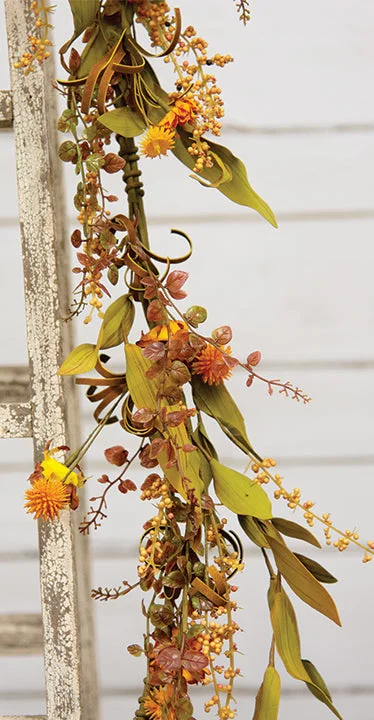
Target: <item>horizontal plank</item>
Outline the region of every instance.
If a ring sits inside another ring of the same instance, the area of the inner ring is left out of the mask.
[[[30,655],[41,654],[43,651],[43,636],[42,619],[40,614],[0,614],[0,655],[8,656],[13,655]]]
[[[31,403],[27,402],[15,403],[17,402],[0,403],[0,438],[28,438],[32,436],[32,414]]]
[[[275,136],[252,137],[223,133],[221,142],[242,158],[247,168],[249,180],[253,187],[272,207],[280,225],[286,222],[331,222],[338,217],[352,221],[357,218],[372,215],[373,207],[370,191],[371,166],[370,162],[374,140],[374,136],[366,134],[329,136],[285,137],[280,140]],[[255,212],[231,202],[217,191],[207,190],[189,178],[187,169],[174,158],[164,158],[157,164],[146,158],[141,164],[145,189],[145,208],[151,223],[165,219],[169,227],[183,227],[191,213],[194,230],[198,216],[208,216],[214,227],[221,221],[237,223],[237,218],[252,224],[266,226],[266,222]],[[123,189],[120,176],[114,175],[111,181],[111,188],[121,200],[112,206],[118,213],[123,206]],[[73,187],[75,179],[73,168],[64,163],[66,181]],[[167,182],[168,193],[154,192],[162,182]],[[279,233],[270,227],[267,236],[270,242],[275,235],[279,243]],[[10,205],[4,204],[2,214],[9,216]],[[69,214],[74,215],[74,208],[70,205]],[[209,236],[205,236],[205,243],[209,245]],[[3,148],[5,153],[9,155],[10,149]],[[174,237],[174,247],[179,242]]]
[[[26,366],[10,366],[0,365],[0,403],[6,403],[25,402],[29,401],[30,397],[29,368]]]
[[[284,4],[268,0],[251,6],[252,19],[245,29],[238,20],[234,3],[221,3],[219,22],[211,23],[217,12],[217,0],[206,0],[199,8],[198,33],[209,42],[209,52],[231,53],[236,62],[214,73],[222,90],[228,120],[246,120],[256,125],[277,123],[360,122],[372,120],[372,99],[367,89],[371,83],[373,7],[367,0],[356,0],[353,13],[351,0],[316,0],[306,22],[303,5],[297,0],[285,0]],[[70,23],[69,8],[63,3],[57,3],[55,32],[57,48],[66,39],[64,30]],[[169,92],[174,85],[171,65],[163,67],[162,62],[155,62],[154,67]],[[180,0],[184,26],[197,24],[194,9],[188,0]]]
[[[16,715],[8,716],[10,715],[4,716],[0,716],[0,720],[47,720],[47,716],[26,715]]]
[[[11,91],[0,91],[0,128],[8,128],[12,127],[13,123],[13,115],[12,96]]]
[[[279,720],[321,720],[329,720],[333,716],[300,684],[295,682],[295,689],[292,695],[282,689]],[[351,695],[347,693],[340,693],[336,696],[331,692],[337,708],[345,719],[358,717],[362,720],[373,720],[372,705],[373,701],[372,697],[364,695]],[[125,717],[132,718],[137,707],[137,694],[124,697],[103,697],[101,705],[102,709],[102,716],[104,720],[121,720]],[[234,694],[238,701],[235,707],[238,719],[251,717],[254,709],[254,697],[262,680],[259,680],[258,685],[252,693]],[[197,698],[197,693],[194,685],[191,691],[191,697],[194,708],[194,717],[204,718],[203,702]]]

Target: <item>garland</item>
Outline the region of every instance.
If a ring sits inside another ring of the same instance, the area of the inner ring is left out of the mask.
[[[128,476],[136,462],[146,474],[140,489],[140,500],[152,504],[151,515],[140,533],[137,580],[114,588],[94,588],[92,598],[106,601],[121,598],[137,587],[145,593],[142,605],[145,622],[144,643],[128,645],[130,655],[143,656],[147,672],[135,717],[144,720],[193,720],[191,685],[210,686],[212,693],[204,708],[223,720],[235,717],[234,684],[241,671],[236,657],[239,649],[235,576],[244,570],[242,543],[224,515],[226,508],[237,515],[242,530],[261,551],[269,578],[268,600],[272,630],[268,665],[256,699],[253,720],[277,720],[281,683],[274,663],[278,655],[290,676],[305,683],[313,695],[341,719],[322,676],[311,662],[302,659],[296,616],[284,585],[288,585],[299,598],[339,625],[337,606],[323,585],[337,581],[321,564],[288,548],[285,537],[295,538],[320,548],[320,543],[307,527],[273,515],[270,497],[263,486],[274,483],[274,499],[283,499],[291,510],[300,509],[309,528],[318,520],[323,526],[326,543],[343,552],[351,543],[362,549],[365,563],[373,558],[374,542],[362,543],[356,530],[339,531],[328,514],[316,515],[313,501],[302,499],[300,489],[287,490],[272,458],[262,458],[249,443],[243,416],[224,383],[240,368],[245,371],[247,388],[256,382],[305,404],[311,398],[292,383],[264,378],[259,372],[260,351],[251,351],[245,361],[231,352],[232,330],[225,324],[209,334],[200,330],[208,313],[198,304],[183,310],[178,302],[186,298],[187,272],[178,268],[192,253],[192,241],[182,230],[171,230],[185,240],[187,249],[183,257],[162,257],[152,251],[148,236],[138,150],[134,138],[140,136],[140,154],[150,159],[171,153],[192,172],[191,178],[260,213],[275,228],[275,215],[249,184],[244,164],[227,149],[210,138],[220,136],[224,108],[214,70],[232,62],[232,56],[213,54],[192,25],[184,29],[180,12],[157,0],[69,0],[74,23],[74,34],[59,51],[62,65],[69,77],[57,81],[67,105],[58,122],[58,129],[71,137],[60,144],[60,160],[73,164],[78,180],[74,198],[79,224],[70,237],[77,254],[77,265],[72,269],[78,279],[69,318],[82,314],[87,325],[96,313],[102,321],[97,341],[77,346],[58,371],[64,376],[96,372],[94,377],[78,377],[76,383],[87,386],[87,399],[95,405],[95,427],[82,446],[62,463],[54,455],[66,448],[48,448],[29,479],[25,508],[37,518],[53,522],[62,509],[79,507],[79,489],[87,482],[78,465],[104,427],[115,422],[139,441],[132,455],[123,445],[105,449],[108,471],[97,480],[101,489],[79,525],[83,535],[100,526],[106,515],[108,493],[115,488],[123,495],[138,489]],[[30,37],[30,50],[15,64],[27,73],[49,56],[48,16],[52,9],[41,0],[30,5],[35,17],[35,34]],[[208,415],[248,460],[244,474],[222,464],[203,423]],[[126,213],[112,213],[110,206],[119,199],[105,189],[109,175],[121,172],[128,201]],[[158,59],[171,66],[176,77],[174,91],[168,92],[161,86],[149,58]],[[124,345],[125,365],[120,373],[112,372],[107,350]],[[105,307],[104,302],[121,279],[127,291]],[[144,49],[137,40],[139,25],[148,33],[151,50]],[[241,22],[249,21],[248,2],[235,2]],[[132,329],[136,314],[143,316],[143,332],[134,338]],[[81,53],[71,45],[80,37],[84,47]]]

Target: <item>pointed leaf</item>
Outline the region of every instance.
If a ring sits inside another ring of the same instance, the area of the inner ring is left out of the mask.
[[[282,587],[277,586],[274,593],[271,598],[271,602],[270,615],[277,651],[282,660],[287,672],[296,679],[302,680],[306,682],[310,682],[310,678],[302,663],[301,657],[299,633],[295,613],[293,607],[288,597]]]
[[[316,561],[303,555],[298,553],[293,553],[297,558],[319,582],[327,583],[333,583],[337,582],[337,578],[335,578],[332,574]]]
[[[98,350],[96,346],[92,344],[86,343],[78,346],[69,354],[62,364],[58,372],[59,375],[72,375],[84,373],[94,369],[98,358]]]
[[[281,658],[288,673],[294,678],[305,682],[311,692],[329,707],[332,712],[341,720],[343,720],[332,704],[330,694],[316,668],[309,661],[301,660],[300,640],[295,613],[292,605],[287,595],[278,582],[275,587],[275,581],[271,581],[268,595],[269,601],[271,622],[275,639],[276,649]]]
[[[164,448],[157,457],[166,477],[171,484],[184,499],[187,499],[188,492],[192,490],[199,503],[203,487],[203,483],[200,476],[200,457],[198,452],[179,452],[180,470],[176,467],[167,467],[167,454]],[[190,440],[184,423],[174,427],[168,426],[168,434],[174,445],[181,448],[185,445],[189,444]],[[177,410],[178,405],[167,407],[171,411]],[[181,470],[183,474],[183,479],[180,471]]]
[[[334,601],[327,591],[291,551],[287,547],[280,538],[280,541],[268,533],[268,540],[273,553],[279,571],[292,589],[301,599],[319,612],[325,615],[337,624],[341,625],[339,615]]]
[[[134,304],[131,297],[125,294],[113,302],[107,309],[104,315],[98,343],[100,349],[107,349],[121,344],[127,337],[131,329],[134,320],[135,312]]]
[[[74,22],[74,32],[76,38],[88,27],[94,23],[100,4],[100,0],[69,0],[69,2]]]
[[[238,519],[241,526],[243,530],[253,543],[260,547],[270,548],[270,546],[266,535],[259,524],[256,519],[248,515],[238,515]]]
[[[157,397],[159,389],[159,385],[156,380],[147,378],[146,374],[147,370],[151,367],[152,363],[143,356],[142,350],[139,346],[132,344],[125,344],[126,364],[126,377],[129,390],[132,399],[137,408],[145,407],[153,410],[157,410]]]
[[[287,536],[303,540],[321,549],[321,545],[315,536],[306,528],[292,521],[283,518],[279,518],[275,517],[277,518],[272,518],[272,524],[278,531]]]
[[[331,695],[322,677],[315,666],[309,660],[302,659],[302,662],[308,674],[313,682],[306,683],[309,690],[316,698],[328,706],[331,711],[339,720],[344,720],[332,703]]]
[[[146,124],[144,120],[138,112],[132,108],[128,107],[120,107],[105,113],[99,116],[98,121],[113,132],[128,138],[132,138],[141,135],[146,128]]]
[[[231,200],[241,205],[247,206],[257,211],[273,226],[277,228],[277,223],[274,215],[271,209],[267,204],[253,189],[249,184],[246,169],[241,160],[236,157],[225,147],[210,141],[209,142],[204,138],[204,141],[208,143],[210,147],[214,157],[218,157],[220,161],[231,175],[231,179],[222,181],[222,168],[216,160],[212,168],[204,168],[198,175],[209,181],[213,188],[216,185],[218,190]],[[172,151],[177,158],[190,169],[193,169],[195,162],[193,158],[188,152],[188,148],[193,141],[189,132],[178,127],[178,135],[175,140],[175,145]]]
[[[279,675],[275,668],[269,665],[265,672],[263,681],[257,694],[253,720],[277,720],[279,709],[281,688]]]
[[[227,508],[236,513],[242,515],[249,515],[263,519],[267,519],[271,518],[271,503],[265,491],[256,482],[252,481],[245,475],[223,465],[213,458],[210,462],[213,475],[215,490],[218,498]]]
[[[198,376],[192,376],[192,387],[193,397],[196,407],[201,411],[215,419],[219,424],[221,428],[240,449],[244,452],[253,452],[253,449],[249,442],[246,431],[244,419],[234,400],[224,384],[210,386],[202,381]]]

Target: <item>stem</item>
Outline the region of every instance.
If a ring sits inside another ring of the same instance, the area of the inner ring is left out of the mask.
[[[119,155],[125,160],[125,164],[123,172],[123,180],[125,184],[125,191],[128,197],[129,218],[132,220],[137,220],[137,229],[139,238],[143,246],[148,249],[149,245],[147,225],[143,201],[144,192],[143,187],[143,183],[140,179],[141,173],[138,166],[139,157],[138,150],[133,138],[126,138],[122,136],[116,135],[116,139],[119,144]]]

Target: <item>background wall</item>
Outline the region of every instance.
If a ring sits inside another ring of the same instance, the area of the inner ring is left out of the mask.
[[[255,348],[263,352],[263,374],[298,383],[314,400],[308,407],[278,396],[268,397],[265,385],[246,389],[243,376],[238,375],[229,383],[246,415],[249,437],[261,454],[275,456],[288,487],[300,486],[321,512],[332,511],[339,527],[360,527],[364,541],[373,536],[374,466],[373,434],[374,369],[373,200],[374,115],[372,85],[374,6],[365,0],[317,0],[312,4],[295,0],[253,2],[253,19],[245,30],[239,23],[231,0],[180,1],[186,24],[200,14],[197,30],[210,41],[211,51],[234,54],[236,63],[218,74],[227,108],[226,129],[221,140],[245,161],[252,185],[273,207],[280,225],[277,232],[251,211],[230,204],[221,194],[198,187],[174,158],[143,162],[152,243],[157,249],[170,248],[169,227],[181,227],[193,237],[195,252],[189,263],[189,302],[208,306],[208,328],[227,323],[233,325],[235,353],[244,357]],[[373,720],[372,630],[373,566],[362,567],[360,553],[351,549],[342,555],[326,548],[317,558],[341,579],[332,591],[342,615],[342,630],[295,599],[305,657],[311,658],[325,677],[342,716]],[[24,484],[32,466],[30,441],[1,441],[0,480],[8,480],[2,495],[0,534],[0,612],[37,612],[39,605],[36,525],[22,512]],[[115,603],[96,604],[98,649],[103,720],[132,717],[143,674],[142,660],[129,657],[125,646],[141,639],[140,595],[133,594]],[[27,361],[12,133],[0,133],[0,237],[1,363],[24,365]],[[246,546],[247,569],[240,580],[240,613],[243,680],[237,693],[239,718],[249,717],[266,663],[270,634],[265,598],[267,580],[259,552]],[[112,497],[109,519],[92,537],[94,585],[113,586],[135,577],[137,532],[148,509],[134,497]],[[33,658],[0,659],[0,714],[38,713],[44,710],[42,659]],[[330,713],[299,684],[284,675],[280,720],[323,720]],[[109,444],[127,442],[119,429],[113,440],[112,430],[95,446],[87,471],[93,477],[104,470],[103,449]],[[71,24],[66,2],[58,0],[56,14],[56,47],[70,34]],[[0,89],[9,88],[4,21],[0,13]],[[222,441],[222,458],[242,470],[244,462]],[[87,404],[82,404],[84,432],[92,426]],[[83,341],[83,330],[77,321],[77,341]],[[278,503],[276,511],[292,518]]]

